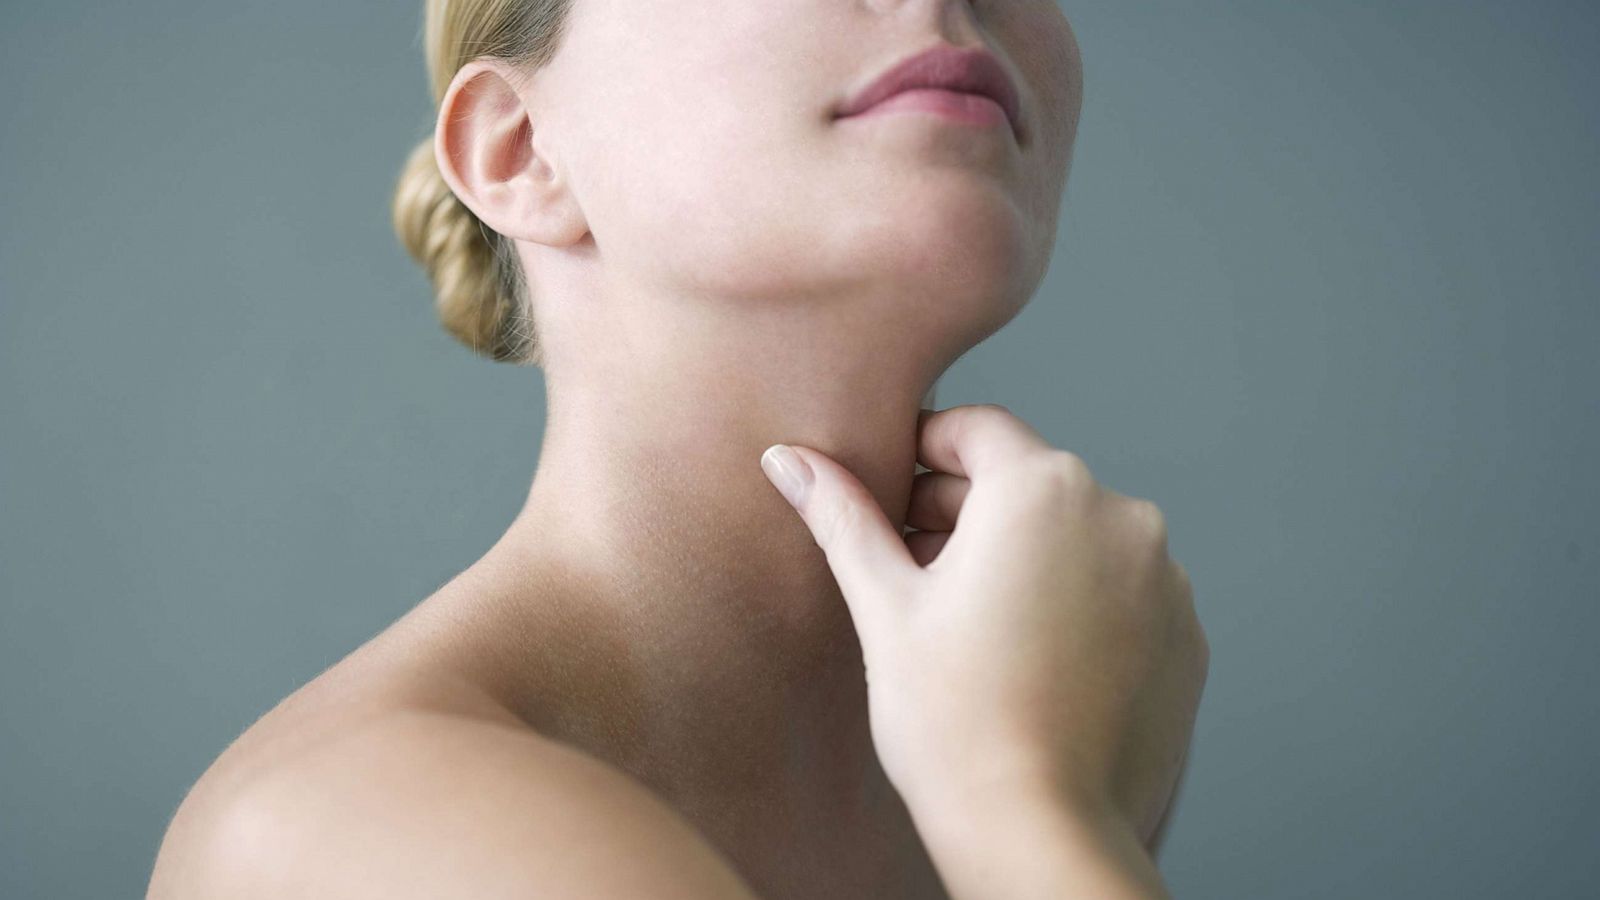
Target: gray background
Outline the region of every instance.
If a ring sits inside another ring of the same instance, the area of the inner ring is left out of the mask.
[[[1214,654],[1187,781],[1162,866],[1179,897],[1563,897],[1600,894],[1598,529],[1600,181],[1597,8],[1590,2],[1069,3],[1086,59],[1086,108],[1055,261],[1047,282],[1021,318],[966,356],[941,381],[938,405],[1001,401],[1089,462],[1103,483],[1162,503],[1174,553],[1190,570]],[[191,781],[252,720],[478,558],[516,513],[534,469],[544,413],[540,374],[473,358],[437,326],[425,281],[390,235],[386,204],[402,156],[431,125],[414,2],[94,4],[61,1],[0,6],[0,710],[0,895],[11,899],[139,895],[164,826]]]

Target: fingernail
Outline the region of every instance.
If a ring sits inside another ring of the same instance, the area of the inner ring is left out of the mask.
[[[766,449],[761,458],[761,465],[768,478],[794,507],[798,508],[814,478],[814,474],[809,465],[785,444],[776,444]]]

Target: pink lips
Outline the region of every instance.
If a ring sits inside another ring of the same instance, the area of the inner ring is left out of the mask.
[[[1020,139],[1019,102],[1015,85],[996,58],[982,48],[963,48],[942,44],[905,59],[892,67],[844,102],[836,113],[841,118],[865,113],[910,108],[939,113],[977,124],[1009,123]]]

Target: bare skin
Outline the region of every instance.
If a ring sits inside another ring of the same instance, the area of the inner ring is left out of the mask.
[[[447,607],[428,602],[274,710],[224,754],[186,801],[165,843],[150,896],[524,896],[676,895],[746,900],[756,896],[941,896],[948,885],[959,898],[1069,892],[1108,897],[1165,897],[1145,847],[1171,808],[1208,655],[1183,571],[1165,553],[1165,529],[1156,506],[1095,485],[1080,464],[997,407],[964,407],[926,418],[917,453],[938,468],[916,480],[912,536],[903,539],[858,480],[810,448],[805,459],[826,476],[800,511],[839,579],[873,665],[872,738],[877,756],[895,764],[894,785],[861,804],[830,807],[829,786],[805,777],[837,764],[826,754],[791,781],[809,794],[738,781],[739,752],[708,757],[731,767],[732,777],[687,785],[666,773],[695,771],[631,741],[628,725],[648,720],[601,671],[557,615],[541,623],[550,642],[502,638],[441,646],[432,640],[477,615],[476,592]],[[473,672],[475,663],[527,645],[547,651],[550,696],[597,684],[604,699],[539,704],[519,713]],[[975,483],[982,494],[956,550],[944,550]],[[913,831],[898,804],[875,804],[898,790],[916,807]],[[982,574],[985,562],[1004,565],[1010,580]],[[808,828],[807,811],[838,817]],[[937,873],[920,850],[925,841],[938,861]],[[861,503],[853,525],[839,511]]]
[[[460,70],[439,111],[437,142],[441,173],[483,222],[513,239],[531,281],[546,360],[547,423],[526,505],[495,546],[447,586],[259,720],[206,771],[177,812],[154,867],[150,897],[239,896],[435,896],[472,885],[471,896],[650,896],[939,898],[945,894],[909,815],[872,750],[861,647],[834,574],[810,532],[759,469],[761,451],[777,441],[813,447],[851,470],[897,529],[905,524],[915,469],[918,414],[942,371],[1023,309],[1047,271],[1081,103],[1081,67],[1073,34],[1053,0],[859,2],[855,0],[654,0],[577,0],[566,46],[537,74],[481,59]],[[992,50],[1016,80],[1026,124],[1021,138],[917,113],[835,121],[829,108],[891,63],[937,42]],[[677,91],[654,90],[666,71]]]
[[[942,897],[942,889],[902,802],[878,767],[867,733],[858,647],[845,642],[806,663],[787,657],[764,666],[734,649],[686,651],[667,666],[641,661],[655,641],[622,647],[643,620],[602,608],[600,596],[576,594],[549,568],[528,569],[501,545],[394,625],[281,703],[230,746],[195,787],[171,827],[150,896],[189,896],[196,885],[221,883],[236,892],[239,865],[265,868],[281,853],[326,890],[346,864],[333,852],[320,864],[289,846],[337,847],[340,836],[372,827],[372,815],[395,815],[395,825],[433,804],[454,805],[457,796],[430,797],[417,783],[451,784],[431,759],[444,746],[505,790],[510,783],[573,782],[589,776],[563,748],[572,747],[653,792],[762,897]],[[475,842],[513,829],[521,810],[484,813],[472,830]],[[505,604],[526,589],[529,576],[547,586],[546,602],[534,617]],[[397,773],[368,794],[354,775],[376,765]],[[811,681],[854,667],[855,685],[810,688]],[[408,852],[402,827],[381,831],[395,856]],[[687,626],[681,634],[660,634],[660,641],[708,645]],[[290,896],[279,872],[262,885],[263,895]],[[309,817],[307,798],[346,797]],[[653,677],[676,665],[695,686]],[[523,760],[497,772],[488,764],[503,752]],[[239,829],[240,819],[269,818],[270,827]],[[577,792],[575,803],[595,803],[598,792]],[[429,854],[432,827],[414,852]],[[745,664],[717,666],[718,654]]]

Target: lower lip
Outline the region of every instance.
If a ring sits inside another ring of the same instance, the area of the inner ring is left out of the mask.
[[[940,89],[913,89],[894,94],[861,112],[845,118],[856,118],[883,113],[912,111],[931,113],[953,120],[981,126],[1002,126],[1010,124],[1004,108],[988,96]]]

